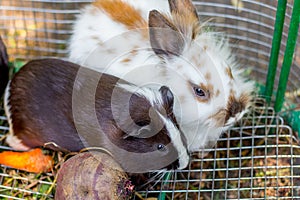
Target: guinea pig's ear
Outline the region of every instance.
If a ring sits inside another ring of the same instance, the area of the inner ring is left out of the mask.
[[[149,110],[149,114],[148,112],[151,121],[150,122],[150,123],[144,126],[140,127],[137,133],[137,137],[142,138],[149,138],[155,135],[164,127],[164,123],[161,118],[162,117],[158,112],[157,110],[152,107]]]
[[[199,17],[198,16],[197,11],[191,0],[169,0],[169,4],[172,15],[174,13],[185,16],[193,17],[194,19],[199,21]]]
[[[177,56],[181,54],[183,50],[184,46],[184,38],[175,26],[175,25],[170,22],[167,18],[156,10],[152,10],[149,14],[149,30],[150,40],[151,46],[154,52],[159,56],[165,56],[169,57],[174,55]]]
[[[171,90],[166,86],[162,86],[159,90],[161,93],[164,104],[165,110],[166,108],[166,113],[169,114],[173,112],[174,98],[174,96]]]
[[[123,138],[126,139],[129,137],[142,138],[149,138],[155,135],[164,127],[164,123],[162,119],[162,115],[158,113],[158,111],[152,107],[149,109],[149,113],[150,122],[145,123],[144,125],[136,124],[131,124],[131,128],[132,132],[126,134]]]

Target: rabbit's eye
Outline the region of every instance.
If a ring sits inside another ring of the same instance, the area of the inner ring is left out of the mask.
[[[205,97],[206,95],[205,91],[202,89],[198,87],[194,87],[194,91],[197,96],[201,97]]]
[[[210,92],[208,88],[209,88],[209,87],[203,84],[197,85],[198,84],[194,84],[190,82],[191,86],[192,89],[194,94],[196,95],[197,99],[201,102],[207,102],[210,98]]]

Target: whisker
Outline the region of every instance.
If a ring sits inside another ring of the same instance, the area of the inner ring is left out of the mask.
[[[171,179],[173,174],[173,169],[172,171],[168,171],[166,170],[162,173],[161,174],[161,175],[159,179],[157,179],[153,186],[154,188],[157,184],[158,186],[158,183],[161,183],[162,186],[166,185],[168,181],[169,180]],[[171,178],[170,176],[171,173]],[[163,189],[162,187],[161,189]]]
[[[153,187],[155,186],[157,181],[156,179],[161,180],[161,176],[163,176],[165,171],[167,170],[165,169],[161,169],[163,170],[155,171],[148,174],[150,174],[148,179],[145,183],[138,187],[142,188],[146,187],[148,185],[153,182],[155,182],[153,183],[155,184],[150,186]]]

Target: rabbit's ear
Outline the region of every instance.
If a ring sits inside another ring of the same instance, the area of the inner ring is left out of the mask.
[[[173,55],[180,55],[183,50],[184,46],[184,38],[175,26],[175,25],[171,23],[168,19],[156,10],[152,10],[149,14],[149,30],[151,47],[156,54],[160,56],[167,56],[169,57]]]
[[[174,98],[172,91],[166,86],[162,86],[159,90],[161,93],[163,99],[165,110],[166,108],[166,113],[169,114],[173,112]]]
[[[198,16],[197,11],[194,5],[193,5],[191,0],[169,0],[169,4],[171,12],[172,13],[176,13],[180,15],[187,16],[191,16],[196,19],[194,20],[199,20]]]

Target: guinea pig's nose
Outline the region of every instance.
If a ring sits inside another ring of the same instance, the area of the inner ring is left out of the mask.
[[[178,169],[179,167],[179,161],[177,158],[177,160],[172,163],[172,164],[167,167],[168,170]]]

